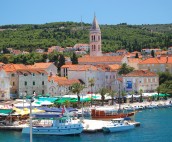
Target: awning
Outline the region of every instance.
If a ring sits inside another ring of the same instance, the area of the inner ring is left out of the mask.
[[[36,118],[58,118],[63,117],[59,114],[51,113],[50,114],[46,113],[43,113],[39,114],[34,114],[33,117]]]
[[[167,97],[171,95],[169,94],[164,94],[160,93],[159,96],[160,97]],[[158,97],[158,94],[154,94],[153,97]]]
[[[13,111],[13,109],[0,109],[0,115],[8,115],[12,113]]]

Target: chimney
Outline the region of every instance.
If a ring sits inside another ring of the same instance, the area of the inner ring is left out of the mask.
[[[168,56],[166,56],[166,63],[168,63]]]
[[[161,55],[160,54],[156,57],[160,60],[161,59]]]

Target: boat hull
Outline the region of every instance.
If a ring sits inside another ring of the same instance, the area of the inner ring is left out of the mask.
[[[103,127],[103,131],[106,132],[118,132],[125,131],[129,130],[134,129],[135,126],[133,125],[125,125],[123,126],[111,126]]]
[[[95,120],[109,120],[117,118],[123,118],[132,116],[136,113],[132,112],[131,113],[127,113],[126,115],[125,113],[110,115],[92,115],[92,119]]]
[[[51,135],[75,135],[79,134],[83,131],[83,127],[82,126],[78,127],[72,127],[72,129],[69,125],[69,127],[67,126],[62,127],[58,128],[60,127],[46,127],[48,128],[44,127],[33,127],[32,130],[32,134],[38,134],[42,135],[40,134],[46,135],[44,134]],[[27,128],[23,128],[22,133],[23,134],[30,134],[30,127],[25,127]]]

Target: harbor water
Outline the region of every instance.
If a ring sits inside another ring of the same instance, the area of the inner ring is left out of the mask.
[[[73,136],[61,136],[41,135],[33,135],[33,142],[172,142],[172,108],[162,108],[158,109],[154,109],[144,110],[142,112],[138,112],[135,117],[136,121],[140,122],[141,126],[134,129],[130,131],[114,133],[105,133],[101,132],[91,133],[82,133],[81,135]],[[2,131],[1,129],[0,134],[0,142],[29,142],[29,135],[24,135],[17,131]]]

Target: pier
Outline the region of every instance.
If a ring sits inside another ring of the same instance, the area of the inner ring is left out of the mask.
[[[93,120],[85,119],[84,118],[83,123],[84,128],[83,132],[91,132],[89,133],[103,131],[102,129],[106,124],[110,122],[110,121],[97,120]],[[130,123],[135,125],[135,127],[139,127],[140,126],[140,122],[130,122]]]
[[[28,126],[27,123],[26,125],[12,126],[0,126],[0,130],[7,130],[18,131],[22,131],[23,128]]]
[[[83,132],[92,133],[98,132],[102,132],[102,127],[106,125],[108,122],[109,124],[109,121],[97,120],[83,119],[82,121],[84,129],[83,128]],[[11,130],[18,131],[22,131],[23,128],[29,126],[26,124],[22,125],[14,126],[0,126],[0,130]],[[140,126],[140,122],[130,122],[133,124],[137,127]]]

